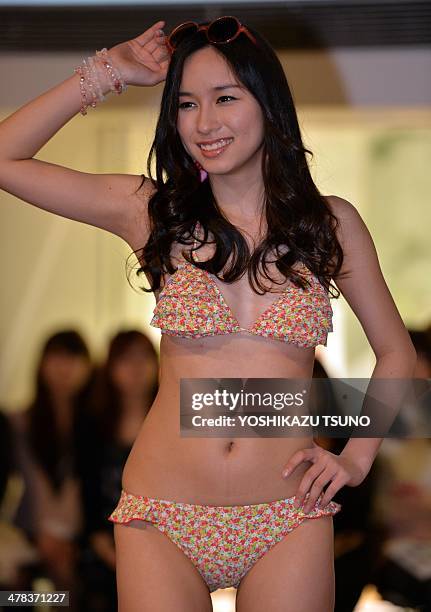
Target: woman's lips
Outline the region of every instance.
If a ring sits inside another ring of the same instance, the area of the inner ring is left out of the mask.
[[[214,150],[207,151],[203,149],[198,145],[201,152],[203,156],[210,159],[213,158],[217,157],[223,153],[233,141],[232,139],[232,141],[221,147]]]

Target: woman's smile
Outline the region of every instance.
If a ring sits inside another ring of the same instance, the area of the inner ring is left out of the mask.
[[[232,137],[231,139],[222,139],[219,141],[210,145],[198,145],[201,151],[203,156],[207,158],[214,158],[220,156],[227,148],[233,141]]]

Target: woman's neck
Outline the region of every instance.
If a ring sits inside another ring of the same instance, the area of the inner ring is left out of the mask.
[[[224,175],[218,176],[216,175],[209,178],[212,191],[218,207],[222,213],[232,224],[241,226],[241,224],[249,225],[258,222],[259,219],[263,217],[265,194],[264,186],[261,178],[251,177],[250,181],[245,181],[243,177],[228,177]]]

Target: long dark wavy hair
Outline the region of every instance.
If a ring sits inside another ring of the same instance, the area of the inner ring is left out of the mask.
[[[334,298],[341,294],[331,282],[331,278],[337,275],[342,265],[343,252],[335,233],[338,221],[312,180],[305,153],[314,154],[303,145],[293,98],[282,66],[273,48],[256,30],[247,26],[258,42],[255,46],[242,32],[232,43],[221,45],[211,45],[202,31],[192,35],[180,43],[173,55],[168,68],[154,140],[147,161],[147,174],[155,190],[149,201],[148,210],[151,232],[146,244],[135,253],[141,266],[137,271],[137,276],[144,272],[151,288],[140,287],[143,291],[150,292],[160,289],[162,274],[175,272],[170,257],[172,243],[190,246],[195,238],[202,244],[207,242],[210,233],[214,236],[215,252],[211,260],[193,263],[228,283],[235,281],[247,271],[250,284],[253,290],[260,295],[270,290],[260,283],[258,272],[261,265],[264,278],[275,282],[267,273],[266,264],[273,248],[277,254],[276,267],[280,273],[299,287],[304,288],[308,281],[291,267],[298,261],[304,263]],[[265,193],[264,211],[268,230],[266,236],[251,254],[243,234],[223,216],[213,195],[209,179],[201,183],[199,173],[192,158],[185,149],[177,131],[178,96],[185,60],[195,52],[210,45],[225,59],[239,81],[254,97],[259,104],[263,115],[264,131],[262,170]],[[156,154],[156,180],[151,177],[151,162]],[[202,242],[196,235],[197,221],[205,232]],[[218,276],[233,253],[232,264],[222,277]],[[191,262],[191,247],[182,251],[182,257]]]
[[[132,345],[139,343],[148,351],[148,358],[152,360],[158,364],[158,356],[154,346],[148,337],[137,329],[119,331],[110,341],[106,361],[99,367],[91,393],[90,408],[89,413],[92,419],[92,423],[98,435],[106,441],[115,443],[118,437],[122,412],[120,392],[112,377],[112,370],[115,362],[125,354]],[[149,405],[142,404],[144,420],[146,410],[150,408],[158,392],[158,375],[152,380],[148,380],[148,395]]]
[[[60,491],[65,477],[71,474],[76,476],[76,452],[79,446],[79,432],[82,415],[86,410],[93,379],[92,375],[91,360],[88,348],[82,336],[76,330],[64,330],[54,334],[47,339],[42,349],[35,375],[35,393],[27,414],[28,421],[27,437],[32,456],[45,473],[54,491]],[[81,357],[88,361],[90,366],[90,374],[87,380],[72,399],[72,409],[71,430],[64,436],[59,429],[55,415],[55,407],[49,387],[45,381],[42,372],[43,363],[48,354],[58,352]]]

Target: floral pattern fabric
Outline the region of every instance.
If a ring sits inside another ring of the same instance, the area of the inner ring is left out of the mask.
[[[223,506],[199,505],[134,495],[123,490],[117,506],[108,519],[114,523],[127,524],[136,519],[151,522],[183,551],[195,566],[206,583],[210,592],[231,586],[238,588],[240,581],[256,562],[271,548],[305,520],[335,514],[340,511],[341,505],[332,501],[324,508],[319,508],[320,496],[312,510],[307,513],[294,507],[295,497],[249,505]]]
[[[206,271],[198,268],[191,262],[184,261],[179,263],[175,272],[170,276],[160,294],[150,324],[168,335],[193,338],[243,332],[291,343],[299,347],[313,347],[321,344],[326,346],[328,333],[333,331],[332,319],[333,313],[328,293],[318,280],[303,263],[298,271],[311,284],[304,289],[291,285],[284,290],[257,319],[250,329],[241,327],[224,298],[213,276]]]

